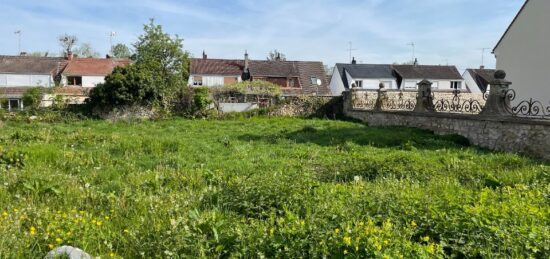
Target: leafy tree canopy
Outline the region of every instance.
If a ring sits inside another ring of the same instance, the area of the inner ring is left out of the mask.
[[[114,46],[112,52],[113,57],[118,58],[129,58],[132,56],[132,52],[129,47],[124,44],[120,43]]]

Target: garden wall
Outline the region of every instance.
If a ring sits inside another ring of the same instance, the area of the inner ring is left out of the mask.
[[[352,109],[346,104],[343,111],[346,116],[366,122],[371,126],[395,126],[410,127],[430,130],[437,134],[457,134],[467,138],[472,144],[493,150],[511,152],[527,155],[534,157],[550,160],[550,121],[514,117],[510,116],[489,116],[445,113],[418,113],[402,111],[369,111]]]

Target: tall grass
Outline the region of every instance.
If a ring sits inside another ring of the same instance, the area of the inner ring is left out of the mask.
[[[351,122],[281,118],[252,118],[217,121],[187,120],[129,123],[114,123],[91,121],[50,124],[40,123],[6,123],[0,130],[0,207],[0,258],[41,258],[53,247],[64,245],[78,246],[94,256],[135,258],[244,257],[416,257],[546,257],[550,252],[549,164],[510,154],[495,153],[468,146],[464,139],[452,136],[440,137],[424,131],[400,128],[372,128]]]

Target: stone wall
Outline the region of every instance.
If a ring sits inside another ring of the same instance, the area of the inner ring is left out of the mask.
[[[419,113],[403,111],[369,111],[354,109],[349,105],[344,105],[344,115],[366,122],[371,126],[397,126],[419,128],[433,131],[434,133],[443,135],[450,134],[457,134],[465,137],[474,145],[498,151],[511,152],[526,155],[543,159],[550,161],[550,121],[546,120],[539,120],[506,116],[492,116],[440,113]]]

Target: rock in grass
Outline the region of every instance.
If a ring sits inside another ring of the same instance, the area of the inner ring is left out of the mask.
[[[46,255],[45,259],[63,258],[78,259],[92,259],[92,257],[81,249],[69,246],[62,246],[52,250]]]

